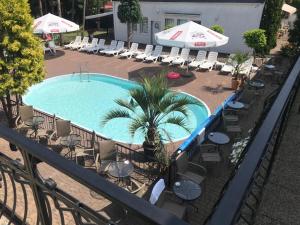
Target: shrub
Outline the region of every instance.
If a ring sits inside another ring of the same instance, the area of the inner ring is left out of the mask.
[[[256,53],[263,53],[263,49],[266,47],[267,41],[265,33],[265,30],[259,29],[254,29],[246,31],[243,35],[246,45],[254,50],[254,57]]]
[[[216,24],[212,26],[211,25],[210,29],[217,32],[221,34],[224,34],[224,28],[220,25]]]

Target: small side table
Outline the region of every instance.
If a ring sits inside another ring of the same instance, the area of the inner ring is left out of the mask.
[[[210,141],[218,146],[218,150],[220,145],[224,145],[230,142],[230,138],[225,134],[221,132],[212,132],[208,134],[208,138]]]
[[[191,204],[191,201],[193,201],[197,199],[201,196],[202,192],[201,186],[198,184],[190,180],[182,179],[182,180],[175,182],[173,186],[173,191],[175,195],[184,201],[186,201],[198,211],[198,209],[195,205]]]
[[[232,102],[228,102],[227,104],[230,108],[235,109],[241,109],[245,107],[245,106],[242,102],[236,101],[230,101]]]

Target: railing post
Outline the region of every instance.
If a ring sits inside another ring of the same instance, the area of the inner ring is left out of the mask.
[[[45,199],[46,197],[41,189],[37,184],[37,182],[41,182],[41,179],[38,173],[37,168],[37,163],[36,159],[29,155],[27,152],[20,149],[21,154],[22,153],[26,169],[28,172],[30,181],[30,185],[33,195],[35,203],[37,209],[37,213],[39,222],[43,225],[50,225],[50,221],[48,213],[48,210],[46,206]]]

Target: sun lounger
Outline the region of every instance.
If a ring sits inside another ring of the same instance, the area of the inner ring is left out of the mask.
[[[109,46],[108,47],[104,47],[104,49],[100,51],[99,52],[103,54],[105,54],[105,51],[108,51],[115,50],[117,46],[117,41],[116,40],[112,40]]]
[[[235,69],[236,61],[235,63],[232,59],[232,56],[233,58],[235,54],[230,54],[230,55],[227,61],[222,67],[220,71],[223,73],[225,73],[229,74],[229,73],[233,74]]]
[[[163,59],[162,58],[162,63],[170,63],[178,57],[179,49],[178,47],[172,47],[170,54],[170,55]]]
[[[138,43],[132,43],[130,49],[126,50],[125,51],[118,56],[123,57],[131,58],[132,56],[137,54],[138,52]]]
[[[88,44],[89,37],[88,39],[88,37],[84,37],[82,41],[79,43],[75,44],[70,48],[74,50],[75,50],[80,48],[86,45],[87,44]]]
[[[156,63],[161,54],[162,50],[163,47],[159,45],[156,45],[155,49],[154,50],[151,54],[151,55],[145,58],[144,61],[151,61],[155,63]]]
[[[207,59],[208,60],[204,60],[206,61],[198,67],[201,69],[207,70],[211,71],[215,65],[217,61],[218,53],[219,52],[209,52]]]
[[[134,57],[139,60],[143,60],[147,57],[151,55],[153,49],[153,45],[147,45],[144,52],[139,54],[136,55],[138,56]]]
[[[86,51],[92,48],[96,47],[96,46],[98,42],[98,38],[93,38],[91,43],[89,43],[83,46],[78,50],[81,51]]]
[[[186,48],[183,48],[181,51],[181,53],[179,57],[178,57],[174,60],[172,62],[173,65],[180,65],[182,68],[187,60],[188,61],[190,49]]]
[[[47,51],[51,51],[49,52],[54,55],[56,54],[56,50],[57,46],[55,44],[53,40],[48,42],[48,47],[45,47],[44,45],[44,55]]]
[[[197,54],[196,59],[195,59],[190,63],[187,65],[190,67],[196,68],[198,67],[205,62],[207,52],[202,50],[199,50]]]
[[[92,51],[94,54],[98,53],[99,50],[101,50],[105,49],[105,39],[99,39],[99,40],[96,46],[93,48],[88,49],[87,52],[91,53]]]
[[[118,41],[116,48],[113,50],[108,50],[104,52],[106,55],[116,55],[116,56],[124,50],[124,42],[122,41]]]
[[[77,44],[81,43],[81,36],[76,36],[75,40],[70,42],[69,44],[65,45],[64,44],[64,48],[70,48],[74,46],[75,45],[79,45]]]

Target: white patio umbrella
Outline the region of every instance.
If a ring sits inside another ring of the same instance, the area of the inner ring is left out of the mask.
[[[59,33],[70,32],[79,30],[79,25],[76,24],[70,21],[60,17],[54,15],[50,13],[47,14],[34,20],[33,28],[33,32],[36,33]]]
[[[217,47],[228,43],[229,38],[208,28],[191,21],[185,23],[157,33],[155,35],[156,42],[161,45],[175,47],[195,49],[213,47]]]

